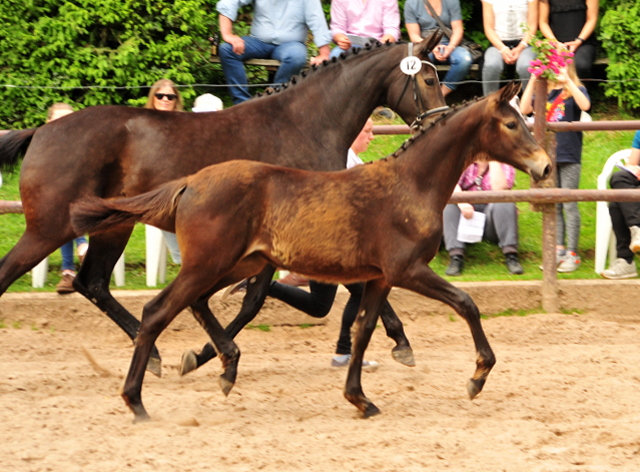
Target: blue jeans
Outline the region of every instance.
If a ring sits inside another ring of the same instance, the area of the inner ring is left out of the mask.
[[[83,236],[81,236],[67,243],[60,248],[61,253],[62,257],[62,271],[66,270],[75,271],[74,256],[73,252],[74,248],[74,240],[77,247],[83,244],[87,244],[87,239]]]
[[[486,51],[484,57],[484,65],[482,73],[483,87],[483,93],[485,96],[500,89],[500,77],[504,69],[505,65],[502,55],[497,48],[491,46]],[[530,62],[536,59],[536,55],[531,46],[527,46],[520,54],[515,65],[516,71],[519,77],[522,81],[522,91],[526,88],[530,75],[527,69],[530,67]]]
[[[347,53],[349,51],[353,48],[361,48],[361,46],[353,45],[353,43],[350,49],[346,51],[337,46],[332,49],[330,55],[330,59],[334,58],[335,57],[337,58],[343,52]]]
[[[245,50],[242,55],[238,55],[233,52],[232,47],[229,43],[222,43],[219,48],[219,53],[223,71],[228,85],[231,85],[229,92],[235,105],[251,98],[247,85],[248,83],[243,61],[250,59],[274,59],[281,62],[274,79],[274,83],[287,83],[293,75],[300,73],[307,60],[307,50],[305,44],[295,41],[289,42],[279,45],[268,44],[252,36],[244,36]]]
[[[433,53],[429,54],[430,61],[435,64],[450,64],[450,68],[444,78],[443,84],[451,90],[455,90],[460,82],[465,78],[473,62],[471,55],[465,48],[458,46],[454,50],[449,56],[446,61],[437,61]],[[446,38],[441,41],[440,45],[448,45],[450,41]]]
[[[181,256],[178,243],[176,234],[168,231],[161,230],[162,233],[169,252],[174,263],[180,265],[181,265]]]

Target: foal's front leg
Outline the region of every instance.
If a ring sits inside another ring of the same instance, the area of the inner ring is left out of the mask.
[[[482,327],[479,310],[469,295],[451,284],[438,275],[425,263],[419,262],[399,280],[398,286],[411,290],[431,298],[444,302],[453,308],[460,316],[466,320],[470,328],[477,354],[477,367],[473,377],[469,381],[467,386],[469,397],[473,400],[482,390],[488,376],[496,361],[494,354],[489,344]]]
[[[350,362],[347,380],[344,393],[345,398],[363,412],[365,418],[378,414],[380,410],[364,395],[361,384],[362,363],[364,358],[364,354],[376,325],[377,320],[391,287],[387,285],[384,279],[377,279],[366,283],[356,323],[357,329],[352,348],[352,357]]]

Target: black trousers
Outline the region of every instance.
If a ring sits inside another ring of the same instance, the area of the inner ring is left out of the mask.
[[[633,259],[633,253],[630,249],[631,237],[629,228],[632,226],[640,226],[640,202],[609,202],[609,211],[616,240],[617,257],[625,259],[629,264]],[[636,189],[640,188],[640,181],[633,175],[626,171],[622,170],[614,173],[610,180],[611,189]]]

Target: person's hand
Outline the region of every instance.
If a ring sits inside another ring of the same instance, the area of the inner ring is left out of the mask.
[[[397,42],[394,36],[390,34],[385,34],[380,40],[380,42],[384,44],[385,43],[388,41],[391,43]]]
[[[232,45],[232,49],[234,53],[238,55],[242,55],[245,51],[245,44],[244,40],[240,37],[236,35],[230,34],[232,35],[227,35],[223,37],[224,41]]]
[[[575,40],[567,42],[564,43],[564,46],[571,52],[575,52],[582,44],[583,43],[579,40],[575,39]]]
[[[346,51],[350,49],[351,47],[351,42],[345,34],[339,33],[334,36],[334,41],[339,48]]]
[[[445,62],[455,48],[449,44],[447,45],[439,44],[433,52],[436,59],[441,62]]]
[[[636,165],[626,165],[627,168],[632,171],[632,172],[636,177],[639,181],[640,179],[640,166]]]
[[[568,74],[568,68],[564,67],[560,69],[558,74],[556,74],[556,81],[559,83],[565,84],[571,81],[571,80]]]
[[[504,46],[501,51],[502,56],[505,63],[510,65],[516,63],[517,55],[514,59],[512,51],[508,46]]]
[[[473,205],[466,203],[459,203],[458,206],[460,210],[462,215],[467,219],[471,219],[473,216],[475,211]]]
[[[324,60],[329,60],[329,56],[327,56],[321,54],[317,56],[310,59],[310,65],[320,65],[322,64]]]

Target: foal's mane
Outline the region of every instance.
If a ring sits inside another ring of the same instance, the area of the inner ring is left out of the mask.
[[[292,77],[288,82],[268,87],[264,92],[257,94],[249,100],[257,99],[283,92],[291,86],[295,85],[307,78],[310,74],[327,68],[339,62],[345,61],[362,52],[366,52],[375,51],[368,55],[373,56],[375,52],[383,52],[383,47],[387,48],[394,45],[407,44],[402,41],[394,43],[387,42],[383,43],[377,41],[374,43],[369,43],[362,48],[352,48],[348,51],[342,51],[338,57],[334,57],[329,60],[324,60],[320,66],[314,65],[309,69],[304,70],[299,74]]]

